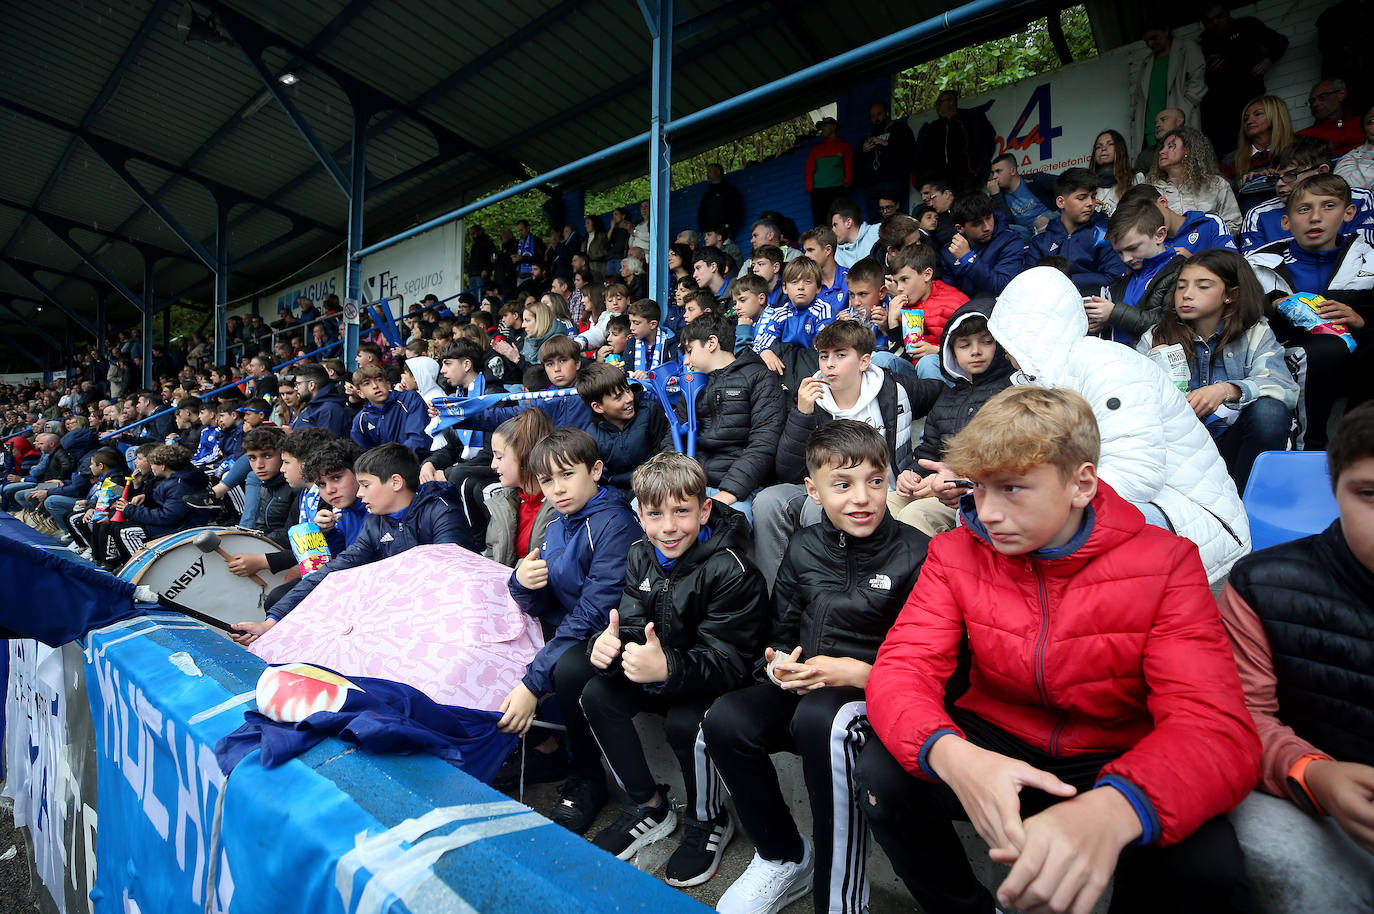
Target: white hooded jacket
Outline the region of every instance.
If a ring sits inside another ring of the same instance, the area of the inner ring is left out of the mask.
[[[1019,366],[1012,383],[1072,389],[1087,399],[1098,421],[1101,440],[1099,476],[1134,505],[1152,504],[1164,514],[1176,532],[1196,543],[1211,583],[1223,579],[1234,562],[1251,550],[1248,521],[1237,490],[1212,439],[1180,391],[1156,364],[1123,344],[1086,336],[1087,324],[1081,294],[1063,274],[1053,268],[1041,267],[1022,272],[1005,287],[989,320],[989,331]]]

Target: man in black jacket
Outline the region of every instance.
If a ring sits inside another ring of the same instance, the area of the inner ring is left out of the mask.
[[[1219,158],[1235,147],[1241,123],[1242,108],[1251,99],[1266,95],[1264,74],[1285,54],[1289,44],[1288,38],[1252,17],[1232,18],[1226,3],[1212,3],[1202,15],[1203,31],[1199,43],[1208,63],[1205,78],[1207,90],[1200,103],[1201,126],[1211,140]]]
[[[917,142],[909,126],[905,121],[892,119],[887,102],[879,101],[872,104],[869,112],[872,129],[871,135],[865,138],[860,146],[855,167],[856,182],[865,190],[868,223],[877,223],[881,217],[878,200],[882,195],[905,201],[910,191],[910,178],[916,163]]]
[[[723,504],[732,505],[752,519],[753,494],[770,481],[773,473],[773,456],[785,417],[786,405],[781,381],[751,349],[734,355],[734,324],[723,317],[707,314],[684,326],[681,345],[685,361],[692,370],[709,374],[707,386],[697,395],[696,412],[697,420],[696,457],[707,473],[710,497]],[[686,417],[685,405],[678,404],[678,416]],[[665,436],[663,450],[671,450],[670,439]]]
[[[952,89],[943,89],[937,98],[935,119],[922,126],[915,144],[915,168],[922,182],[936,177],[945,180],[958,191],[982,189],[987,179],[996,143],[996,134],[986,116],[980,110],[960,108],[958,92]]]
[[[348,437],[353,419],[347,408],[347,402],[323,367],[316,365],[306,365],[296,368],[297,389],[304,407],[291,425],[292,431],[307,428],[325,428],[338,437]]]
[[[724,171],[721,165],[714,163],[707,165],[707,175],[708,185],[700,201],[697,215],[699,227],[703,234],[709,230],[723,230],[727,236],[739,228],[742,223],[744,211],[743,199],[738,189],[724,179]]]

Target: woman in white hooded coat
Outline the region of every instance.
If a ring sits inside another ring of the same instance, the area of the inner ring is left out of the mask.
[[[1041,266],[1021,273],[1005,287],[989,320],[989,330],[1018,368],[1012,383],[1072,389],[1088,400],[1098,421],[1101,439],[1099,477],[1156,523],[1162,520],[1176,533],[1195,542],[1211,583],[1225,578],[1232,564],[1251,550],[1248,520],[1235,486],[1212,439],[1180,391],[1156,364],[1123,344],[1086,336],[1087,324],[1081,294],[1061,272]]]

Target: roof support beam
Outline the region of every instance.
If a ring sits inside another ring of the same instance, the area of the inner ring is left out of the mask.
[[[46,300],[56,307],[88,333],[94,336],[96,332],[94,326],[78,314],[76,310],[58,298],[54,290],[48,288],[35,274],[38,270],[51,272],[38,265],[32,265],[4,255],[0,260],[9,266],[34,288],[41,293]]]
[[[82,118],[79,125],[82,130],[88,128],[112,96],[150,36],[169,4],[170,0],[156,0],[117,64]],[[76,139],[69,140],[65,149],[34,201],[35,209],[43,205],[76,148]],[[30,216],[26,215],[4,246],[3,252],[8,253],[29,224]]]
[[[65,234],[54,230],[60,241],[81,258],[83,262],[100,276],[111,288],[140,309],[144,308],[144,301],[142,297],[136,295],[115,276],[88,251]],[[143,259],[145,263],[150,262],[150,258],[144,255]]]
[[[10,350],[21,355],[32,363],[42,372],[45,363],[28,348],[19,345],[15,342],[12,336],[7,336],[4,342]],[[0,325],[7,326],[26,326],[24,325],[17,325],[11,321],[0,321]]]
[[[54,213],[0,198],[0,206],[25,213],[26,217],[36,219],[55,234],[60,235],[78,230],[101,236],[104,240],[101,245],[117,242],[127,244],[145,254],[152,254],[160,258],[177,258],[190,262],[199,262],[197,259],[181,251],[175,251],[146,243],[117,232],[100,228],[88,223],[82,223]]]

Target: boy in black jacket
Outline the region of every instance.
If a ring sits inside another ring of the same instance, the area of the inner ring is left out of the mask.
[[[807,472],[805,459],[808,436],[821,425],[839,419],[855,419],[878,429],[887,443],[892,480],[916,466],[913,450],[916,422],[930,411],[947,389],[942,381],[895,374],[872,366],[874,337],[867,324],[841,319],[823,329],[816,339],[820,371],[800,383],[796,401],[788,411],[782,435],[776,446],[775,469],[780,483],[759,493],[755,501],[755,559],[771,586],[793,533],[799,528],[821,522],[822,510],[809,496],[803,482]]]
[[[1162,213],[1153,200],[1123,201],[1112,215],[1108,224],[1106,238],[1130,272],[1114,281],[1107,291],[1107,297],[1089,296],[1084,298],[1084,307],[1089,323],[1089,333],[1134,346],[1145,331],[1155,326],[1173,298],[1178,275],[1187,257],[1166,244],[1168,230]]]
[[[630,798],[621,816],[594,838],[596,845],[622,859],[630,859],[641,847],[671,835],[677,824],[665,785],[655,784],[632,720],[642,710],[665,714],[667,739],[681,766],[686,791],[687,829],[681,844],[666,864],[666,880],[673,886],[697,885],[713,876],[735,828],[725,810],[713,768],[699,737],[701,717],[716,697],[748,682],[751,658],[759,649],[766,620],[767,590],[762,576],[747,558],[749,528],[740,513],[706,498],[706,476],[698,462],[679,453],[656,454],[635,472],[632,482],[645,535],[631,547],[619,610],[611,610],[609,625],[590,646],[590,664],[601,672],[583,689],[580,705],[610,767]]]
[[[777,911],[814,888],[815,911],[857,913],[867,909],[868,887],[864,869],[869,836],[862,822],[852,774],[858,755],[872,735],[867,725],[864,686],[880,645],[912,589],[925,557],[929,538],[886,515],[890,457],[882,433],[865,423],[841,418],[813,431],[806,446],[807,491],[824,510],[824,522],[798,531],[789,545],[772,594],[773,618],[757,684],[721,697],[711,707],[702,725],[706,746],[735,802],[740,823],[757,849],[750,866],[720,899],[718,912]],[[816,848],[796,828],[768,755],[785,750],[799,753],[811,805]]]
[[[766,367],[758,355],[748,349],[736,357],[734,350],[734,324],[723,316],[707,314],[684,326],[682,335],[684,360],[692,370],[708,373],[708,383],[698,395],[696,457],[707,473],[708,493],[717,503],[731,505],[752,519],[752,499],[756,491],[771,481],[773,457],[787,410],[780,378]],[[670,439],[665,436],[661,450],[671,449]],[[678,415],[685,418],[685,405],[677,404]]]
[[[888,510],[898,520],[932,537],[956,526],[957,497],[967,491],[948,488],[935,473],[920,473],[920,461],[939,461],[943,455],[945,442],[963,428],[983,404],[1011,384],[1011,364],[986,327],[995,302],[989,298],[967,302],[954,312],[942,332],[940,346],[941,370],[952,386],[944,386],[926,417],[922,440],[915,449],[909,467],[904,467],[897,477],[894,491],[888,495]]]

